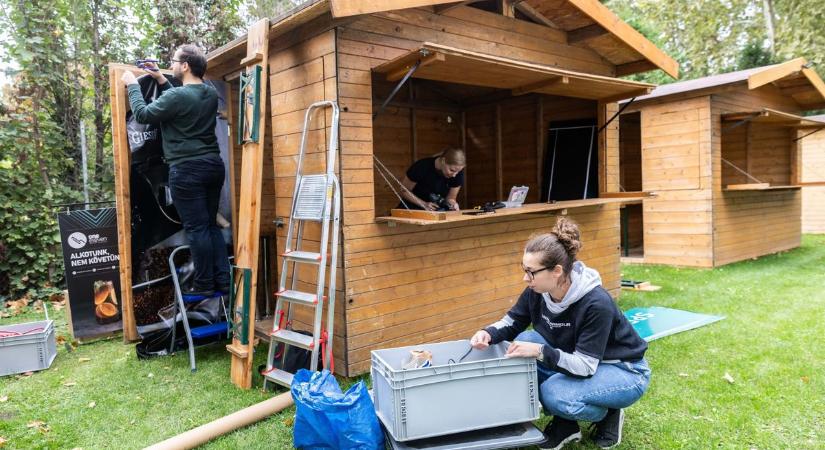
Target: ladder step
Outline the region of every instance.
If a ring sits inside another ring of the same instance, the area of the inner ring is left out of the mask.
[[[302,251],[296,251],[288,250],[281,255],[289,260],[307,263],[319,264],[323,256],[319,253]]]
[[[286,387],[290,387],[293,379],[294,374],[276,368],[272,368],[269,372],[264,372],[264,377],[268,380],[279,384]]]
[[[314,306],[318,304],[317,296],[314,294],[299,291],[289,290],[284,290],[273,293],[277,296],[283,300],[299,304],[310,306]],[[322,298],[326,301],[326,295]]]
[[[314,346],[314,338],[310,335],[306,335],[285,329],[281,329],[271,333],[272,339],[290,345],[302,348],[311,351]]]
[[[210,337],[222,334],[226,334],[228,331],[228,322],[218,322],[212,324],[196,327],[191,329],[191,335],[193,339],[197,339]]]

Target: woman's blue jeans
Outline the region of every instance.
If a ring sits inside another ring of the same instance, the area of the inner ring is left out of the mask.
[[[194,268],[194,276],[193,289],[197,291],[210,291],[217,287],[230,285],[229,268],[226,245],[216,221],[220,198],[220,194],[225,178],[225,167],[220,157],[211,155],[200,159],[184,161],[172,166],[169,173],[169,183],[174,203],[182,222],[189,242]]]
[[[634,362],[623,362],[612,364],[600,363],[594,375],[589,378],[577,378],[551,370],[541,362],[537,363],[540,400],[546,413],[572,420],[580,421],[597,422],[604,418],[608,409],[619,409],[628,407],[640,399],[648,387],[651,371],[646,360],[642,359]],[[548,345],[547,341],[537,331],[529,330],[523,332],[516,337],[515,341],[538,343]]]

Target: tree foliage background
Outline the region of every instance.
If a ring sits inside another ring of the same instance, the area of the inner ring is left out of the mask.
[[[608,0],[602,2],[680,63],[680,80],[691,79],[784,61],[802,56],[813,64],[820,76],[825,76],[825,9],[821,0],[698,0],[690,1],[668,0]],[[675,81],[660,72],[645,75],[640,78],[660,83]]]
[[[178,45],[194,42],[209,51],[229,41],[261,17],[276,17],[302,0],[0,0],[0,213],[0,299],[25,295],[35,298],[62,287],[62,263],[55,217],[56,205],[83,201],[81,146],[83,134],[87,143],[90,201],[113,200],[113,175],[107,62],[131,62],[141,57],[154,56],[165,62]],[[825,10],[819,0],[606,0],[605,4],[679,62],[682,80],[801,57],[807,58],[821,75],[825,75]],[[659,71],[635,77],[660,84],[674,81]]]

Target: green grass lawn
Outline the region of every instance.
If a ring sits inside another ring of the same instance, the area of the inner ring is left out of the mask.
[[[663,286],[659,292],[624,292],[619,303],[624,310],[640,306],[663,306],[728,317],[724,321],[652,342],[647,355],[654,373],[648,393],[627,411],[623,448],[667,449],[671,448],[802,449],[825,448],[825,320],[825,236],[804,236],[802,248],[709,271],[648,266],[625,266],[623,276]],[[186,353],[144,361],[136,358],[133,346],[124,346],[119,338],[82,345],[71,353],[61,346],[51,369],[26,377],[0,378],[0,436],[3,449],[60,448],[140,448],[271,397],[259,389],[241,391],[229,383],[229,357],[221,345],[197,349],[198,373],[190,373]],[[211,442],[205,449],[261,448],[290,449],[293,407],[262,422]],[[0,319],[0,324],[37,320],[39,315],[31,311],[8,319]],[[55,313],[58,333],[67,336],[65,313]],[[587,442],[566,448],[596,448]],[[258,358],[262,364],[265,347],[259,347]],[[735,380],[732,384],[724,379],[726,372]],[[255,376],[254,386],[261,386],[261,377]]]

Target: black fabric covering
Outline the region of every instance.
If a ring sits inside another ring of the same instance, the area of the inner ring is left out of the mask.
[[[132,216],[131,228],[133,261],[141,261],[146,250],[176,233],[182,229],[178,215],[173,205],[167,204],[168,167],[164,160],[160,128],[155,125],[138,124],[130,112],[126,116],[131,155],[130,176],[131,210]],[[159,84],[150,76],[146,75],[137,79],[147,104],[156,99],[160,94]],[[148,281],[136,278],[146,272],[137,266],[133,272],[133,282]],[[180,86],[179,82],[176,78],[166,75],[172,86]]]
[[[598,197],[599,188],[598,183],[598,169],[599,165],[598,150],[598,135],[593,134],[596,129],[588,128],[596,125],[595,119],[557,122],[551,122],[547,142],[547,146],[544,162],[544,171],[541,201],[554,200],[573,200]],[[588,171],[588,153],[590,149],[591,157],[587,187],[587,196],[584,197],[585,182]],[[549,200],[548,193],[550,187],[551,171],[553,184]],[[576,129],[558,129],[569,127],[587,127]],[[592,133],[594,138],[591,151],[590,147]]]

